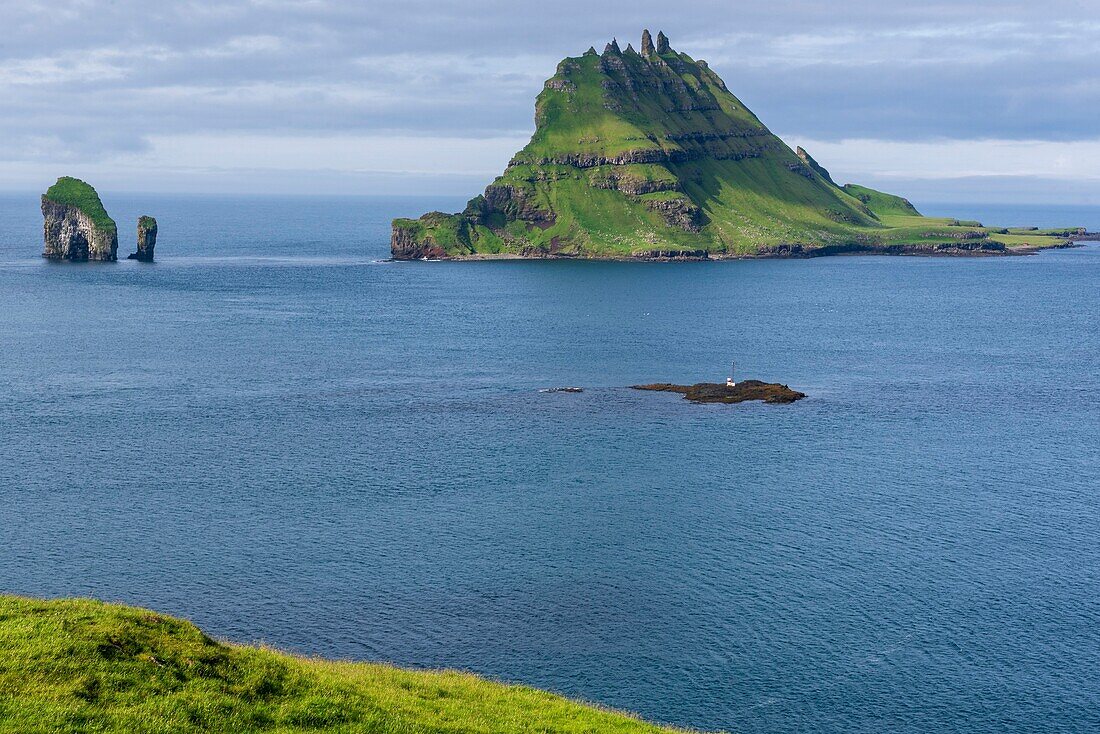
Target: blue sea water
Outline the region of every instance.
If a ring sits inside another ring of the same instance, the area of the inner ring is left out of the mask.
[[[123,230],[121,253],[131,252],[135,217],[149,212],[161,221],[156,264],[53,264],[42,261],[36,197],[4,195],[0,205],[0,591],[47,596],[89,595],[187,616],[216,636],[327,656],[463,669],[546,688],[683,726],[748,732],[1096,732],[1100,725],[1100,245],[1017,258],[957,259],[849,257],[798,261],[656,264],[551,262],[387,263],[389,218],[462,206],[459,200],[104,196]],[[733,358],[741,376],[781,381],[810,395],[796,405],[695,406],[675,395],[625,390],[637,382],[722,380]],[[928,206],[928,211],[1009,224],[1100,226],[1100,209]],[[539,394],[558,385],[584,385],[584,394]]]

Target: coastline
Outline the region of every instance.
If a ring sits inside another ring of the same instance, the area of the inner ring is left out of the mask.
[[[578,255],[555,253],[521,254],[515,253],[478,253],[457,256],[447,255],[429,258],[391,257],[390,262],[469,262],[492,261],[540,261],[553,260],[607,262],[710,262],[752,260],[800,260],[827,257],[858,256],[975,258],[1024,256],[1037,254],[1044,251],[1082,247],[1084,242],[1100,242],[1100,233],[1087,232],[1082,234],[1069,236],[1050,244],[1028,245],[998,249],[947,247],[938,247],[931,245],[892,245],[880,246],[858,245],[832,245],[808,249],[800,245],[781,245],[754,253],[746,253],[658,254],[645,253],[630,255]]]

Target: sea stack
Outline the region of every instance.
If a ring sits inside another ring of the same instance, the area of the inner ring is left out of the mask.
[[[154,252],[158,230],[157,220],[150,216],[144,215],[139,218],[137,228],[137,252],[128,255],[128,259],[151,263],[154,259]]]
[[[42,195],[41,206],[44,222],[44,257],[54,260],[83,261],[113,261],[117,259],[117,227],[106,211],[95,189],[84,181],[69,177],[62,177]]]

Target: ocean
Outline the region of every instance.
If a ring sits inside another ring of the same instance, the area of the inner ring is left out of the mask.
[[[851,257],[702,263],[489,262],[387,263],[390,217],[461,208],[461,199],[299,198],[104,195],[121,229],[120,256],[132,251],[136,217],[148,213],[160,220],[157,263],[56,264],[43,261],[37,195],[0,195],[0,591],[39,596],[87,595],[189,617],[214,636],[312,655],[453,668],[545,688],[680,726],[748,732],[1096,732],[1100,723],[1100,245],[1001,259]],[[723,381],[734,359],[738,377],[786,383],[810,397],[792,405],[693,405],[673,394],[630,391],[634,383]],[[1100,225],[1100,208],[916,204],[926,211],[1005,225]],[[538,391],[567,384],[586,388],[581,395]]]

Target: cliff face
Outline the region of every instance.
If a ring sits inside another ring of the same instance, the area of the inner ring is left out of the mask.
[[[153,262],[158,229],[157,220],[150,216],[143,216],[138,219],[137,236],[137,252],[128,255],[128,259],[132,259],[145,262]]]
[[[828,171],[803,150],[793,151],[736,98],[706,63],[672,49],[666,36],[643,33],[639,52],[611,41],[601,54],[594,49],[562,61],[536,100],[535,131],[529,143],[513,157],[505,171],[459,214],[431,213],[417,219],[394,220],[390,248],[395,259],[484,257],[488,256],[624,258],[791,256],[782,253],[826,254],[845,251],[926,252],[958,239],[952,220],[925,219],[906,200],[862,187],[836,185]]]
[[[113,261],[117,259],[117,228],[104,209],[98,195],[90,185],[77,179],[63,177],[42,196],[41,207],[44,220],[44,257],[57,260],[82,261],[92,260]]]

